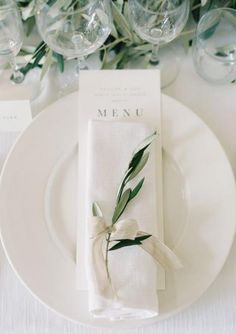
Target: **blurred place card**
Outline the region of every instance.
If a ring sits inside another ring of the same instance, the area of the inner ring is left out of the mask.
[[[29,100],[16,100],[14,101],[0,101],[0,132],[20,132],[24,130],[32,120],[30,105],[30,104]]]
[[[32,119],[31,113],[30,104],[29,100],[13,100],[15,101],[0,100],[0,169],[1,169],[6,157],[8,153],[15,141],[17,137],[30,123]]]
[[[161,131],[161,102],[160,79],[160,74],[158,70],[107,70],[105,71],[81,71],[79,89],[78,103],[79,113],[79,163],[78,195],[79,199],[78,204],[78,226],[77,249],[77,288],[81,290],[87,289],[87,279],[85,273],[85,249],[86,223],[86,200],[85,196],[86,182],[87,177],[86,172],[87,132],[89,119],[106,121],[117,120],[127,122],[143,122],[158,132],[157,149],[156,155],[157,157],[157,200],[158,224],[157,229],[159,237],[163,238],[162,179],[162,154]],[[162,268],[158,265],[158,289],[165,289],[165,274]]]

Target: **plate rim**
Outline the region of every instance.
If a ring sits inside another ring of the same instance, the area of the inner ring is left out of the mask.
[[[188,308],[202,297],[217,278],[223,269],[226,262],[231,251],[236,232],[236,207],[234,210],[235,216],[234,233],[232,233],[230,242],[228,244],[227,251],[224,260],[213,278],[204,288],[197,298],[192,298],[192,300],[165,315],[162,315],[161,320],[156,317],[150,318],[145,323],[138,322],[134,325],[117,327],[112,326],[112,324],[108,325],[99,325],[99,328],[116,330],[127,329],[126,330],[144,327],[154,324],[171,317]],[[98,328],[97,325],[76,319],[74,319],[49,305],[34,292],[27,284],[21,276],[14,264],[8,252],[2,231],[2,224],[0,221],[0,240],[7,259],[13,271],[23,286],[29,291],[31,295],[48,309],[65,319],[77,324],[85,325],[91,328]],[[163,106],[163,100],[169,100],[179,105],[185,107],[186,111],[196,118],[210,135],[214,138],[219,148],[224,159],[224,164],[228,169],[228,175],[232,180],[232,187],[234,193],[235,201],[236,203],[236,195],[235,178],[233,170],[225,150],[220,141],[213,131],[199,116],[183,103],[165,94],[162,94],[161,99],[161,103]],[[50,109],[59,104],[62,99],[69,98],[77,92],[74,92],[63,97],[46,106],[40,113],[36,115],[24,131],[18,135],[5,160],[0,175],[0,200],[2,195],[2,184],[6,168],[7,170],[8,163],[12,155],[28,128],[29,128],[48,112],[56,112]]]

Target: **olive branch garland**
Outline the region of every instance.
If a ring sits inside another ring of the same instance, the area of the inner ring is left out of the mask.
[[[147,150],[157,135],[156,130],[153,134],[145,139],[134,152],[130,162],[126,171],[121,181],[117,194],[116,199],[116,203],[110,226],[111,227],[116,224],[124,212],[127,206],[139,193],[145,181],[145,176],[138,182],[134,188],[128,187],[129,182],[137,177],[143,169],[147,163],[149,158],[150,153]],[[127,239],[111,240],[111,231],[108,230],[106,236],[106,240],[105,261],[107,274],[109,281],[111,281],[108,266],[108,257],[109,251],[116,250],[125,247],[142,244],[142,242],[152,236],[149,234],[139,236],[134,239]],[[94,217],[98,217],[102,218],[103,216],[102,210],[97,202],[93,202],[92,207],[92,213]],[[110,242],[117,242],[114,246],[110,247]]]
[[[124,69],[131,58],[137,59],[141,56],[148,65],[149,59],[145,56],[150,53],[152,46],[148,43],[141,40],[133,30],[128,15],[128,0],[111,0],[113,18],[114,22],[111,33],[104,45],[100,47],[99,51],[102,69]],[[56,62],[61,72],[64,71],[65,60],[63,56],[51,50],[49,46],[44,42],[40,42],[36,49],[32,52],[23,47],[20,54],[23,56],[31,55],[30,60],[19,70],[25,75],[32,69],[38,67],[42,68],[41,80],[52,64]],[[199,22],[201,15],[213,8],[222,7],[227,7],[236,9],[236,0],[222,0],[220,3],[216,0],[190,0],[191,8],[191,13],[190,15],[195,23]],[[33,32],[35,25],[36,6],[37,0],[17,0],[17,3],[20,8],[22,19],[24,24],[27,37]],[[179,35],[183,45],[186,49],[191,45],[195,27],[187,26],[185,30]],[[84,0],[66,0],[64,6],[62,0],[45,0],[49,6],[53,6],[57,3],[62,5],[62,9],[75,8],[81,4]],[[153,1],[155,0],[149,0],[158,6],[166,0]]]

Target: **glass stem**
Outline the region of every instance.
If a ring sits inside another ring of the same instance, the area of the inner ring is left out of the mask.
[[[16,71],[17,73],[18,68],[16,63],[15,56],[11,53],[9,60],[10,65],[12,70],[12,75],[14,79],[15,76]]]
[[[150,63],[154,65],[158,65],[159,63],[159,50],[160,46],[159,43],[157,44],[153,44],[152,47],[152,51],[150,61]]]
[[[85,58],[83,57],[78,57],[77,59],[77,63],[76,72],[78,77],[80,73],[80,70],[87,69],[88,69],[86,65]]]
[[[17,65],[16,62],[15,56],[12,52],[9,58],[9,63],[11,67],[12,71],[11,80],[12,82],[18,84],[23,82],[24,78],[24,74],[19,70]]]

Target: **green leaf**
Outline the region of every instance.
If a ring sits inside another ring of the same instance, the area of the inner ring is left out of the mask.
[[[39,63],[46,53],[46,49],[42,50],[42,49],[36,53],[32,56],[31,62],[27,63],[24,67],[20,68],[20,71],[25,75],[32,69],[36,67],[42,67],[41,63],[40,65]]]
[[[123,194],[121,197],[119,202],[116,207],[112,218],[112,222],[113,224],[117,221],[124,211],[129,201],[130,193],[131,193],[131,189],[129,187]]]
[[[142,243],[139,241],[127,239],[125,239],[119,242],[108,250],[111,251],[116,250],[118,249],[129,246],[139,245]]]
[[[116,39],[118,39],[118,33],[116,28],[114,24],[115,23],[112,23],[111,28],[111,36],[112,36]]]
[[[28,64],[24,67],[22,69],[24,72],[26,66],[28,70],[29,69],[32,69],[39,66],[39,63],[44,56],[46,55],[47,51],[47,45],[43,42],[41,42],[36,49],[32,57],[33,62]]]
[[[116,27],[119,32],[125,37],[130,37],[128,38],[132,39],[132,34],[130,31],[130,27],[127,21],[118,8],[114,2],[112,2],[112,11],[114,22],[116,23]]]
[[[123,53],[126,51],[124,50],[122,51],[115,56],[111,61],[107,61],[105,58],[102,64],[102,69],[114,69],[118,66],[117,65],[123,57]]]
[[[132,170],[132,168],[131,168],[127,170],[124,176],[118,189],[117,196],[117,202],[116,202],[117,204],[120,200],[120,196],[121,197],[123,191],[126,184],[126,181]]]
[[[65,11],[69,9],[69,7],[73,5],[73,4],[72,0],[64,0],[64,3],[62,5],[62,10],[66,10]]]
[[[134,154],[130,162],[127,170],[119,187],[117,195],[116,203],[118,203],[119,202],[122,195],[122,193],[128,181],[129,181],[135,177],[142,169],[145,165],[148,159],[149,155],[148,155],[143,158],[145,150],[147,149],[155,137],[157,132],[153,132],[155,133],[148,137],[138,146],[142,148]],[[144,146],[142,146],[146,144],[148,145]]]
[[[47,47],[46,43],[42,41],[35,50],[33,56],[32,55],[32,60],[33,62],[26,65],[27,67],[28,65],[32,68],[37,67],[40,61],[45,55],[47,52]]]
[[[113,2],[115,2],[117,7],[120,12],[122,12],[122,9],[124,5],[124,2],[127,0],[116,0]]]
[[[129,181],[136,177],[141,171],[145,166],[149,158],[149,152],[148,152],[144,154],[135,168],[129,176],[127,180],[128,181]]]
[[[129,239],[123,239],[121,240],[116,244],[109,249],[109,251],[117,250],[118,249],[125,247],[137,245],[141,245],[143,243],[140,241],[143,241],[148,238],[152,236],[150,235],[147,235],[143,236],[137,237],[133,240]]]
[[[21,8],[22,18],[24,21],[31,17],[35,14],[35,6],[36,0],[31,0],[28,5],[28,6],[23,7]]]
[[[192,7],[196,9],[193,9],[192,11],[192,15],[194,19],[195,22],[198,23],[200,19],[200,13],[201,7],[200,9],[201,5],[201,0],[194,0]]]
[[[48,0],[47,3],[49,6],[53,6],[57,1],[58,0]]]
[[[135,238],[135,240],[142,241],[143,241],[151,237],[153,235],[148,234],[147,235],[143,235]]]
[[[132,191],[131,190],[129,201],[130,201],[137,196],[143,185],[145,178],[143,177]]]
[[[148,145],[144,147],[133,155],[133,157],[130,162],[128,168],[130,171],[128,175],[128,177],[137,166],[141,160],[145,151],[148,147],[150,145]]]
[[[53,53],[52,49],[50,49],[47,54],[46,57],[46,58],[43,65],[40,77],[40,79],[41,81],[49,69],[53,61]]]
[[[40,41],[40,43],[36,48],[34,52],[34,56],[32,57],[35,57],[40,50],[46,49],[47,45],[43,40],[41,43]]]
[[[57,61],[59,68],[61,72],[64,72],[64,57],[62,55],[55,52],[53,54]]]
[[[146,148],[150,146],[150,145],[158,135],[158,134],[155,130],[155,132],[143,140],[139,146],[138,146],[134,152],[134,154],[139,151],[143,149],[143,148],[147,149]]]
[[[218,28],[219,22],[220,24],[219,19],[215,24],[210,26],[210,27],[205,29],[204,31],[199,34],[199,37],[202,39],[206,40],[210,38],[214,33],[215,33],[217,26]],[[211,23],[212,25],[212,22]]]
[[[92,207],[92,213],[94,217],[103,217],[103,214],[101,209],[97,202],[93,202]]]
[[[152,49],[152,45],[150,44],[141,44],[143,45],[138,45],[133,47],[133,49],[136,53],[136,51],[140,51],[146,53],[151,51]]]
[[[25,29],[25,33],[27,37],[30,35],[33,30],[35,26],[35,18],[36,17],[32,16],[30,17],[25,21],[24,25]]]
[[[102,60],[101,69],[103,69],[103,67],[107,61],[107,57],[108,57],[106,49],[104,49],[103,52],[104,52],[102,56]]]

